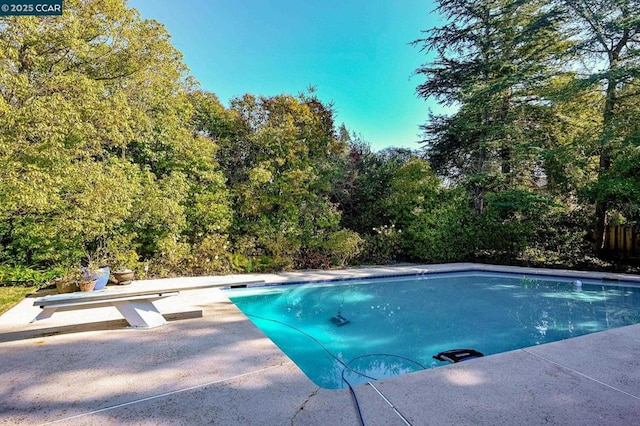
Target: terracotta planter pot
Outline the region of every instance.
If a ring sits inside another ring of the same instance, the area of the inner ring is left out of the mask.
[[[61,294],[66,293],[70,293],[78,291],[78,287],[74,281],[72,280],[58,278],[54,280],[56,286],[57,292],[57,293]]]
[[[79,287],[81,292],[90,292],[94,290],[97,280],[93,280],[91,281],[82,281],[78,283],[78,287]]]
[[[112,273],[113,278],[117,281],[119,285],[125,285],[130,284],[134,277],[135,273],[134,271],[130,270],[126,270],[122,271],[117,271]]]

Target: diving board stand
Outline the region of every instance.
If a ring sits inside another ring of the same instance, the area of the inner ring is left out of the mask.
[[[34,301],[33,306],[39,306],[42,310],[31,323],[49,318],[56,312],[69,311],[114,306],[133,328],[152,328],[167,324],[166,320],[154,304],[154,302],[168,297],[176,296],[181,291],[211,288],[218,288],[243,286],[265,282],[262,280],[201,284],[170,287],[154,289],[117,288],[86,292],[80,292],[51,295],[38,298]]]

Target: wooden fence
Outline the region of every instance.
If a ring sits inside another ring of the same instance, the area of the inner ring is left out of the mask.
[[[611,225],[606,228],[604,246],[604,250],[610,254],[622,257],[640,257],[640,235],[637,229],[632,226],[624,225]]]

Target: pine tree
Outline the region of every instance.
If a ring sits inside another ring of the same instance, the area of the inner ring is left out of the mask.
[[[634,120],[628,120],[633,116],[637,117],[639,96],[638,81],[640,74],[640,2],[633,0],[566,0],[562,2],[568,17],[568,29],[577,41],[575,52],[580,60],[575,64],[580,74],[572,87],[577,91],[601,92],[599,107],[601,124],[595,155],[597,167],[596,179],[590,189],[590,196],[595,204],[595,222],[593,232],[597,249],[602,249],[604,242],[604,234],[608,214],[613,206],[628,210],[630,205],[640,200],[640,188],[630,187],[622,189],[629,184],[620,179],[635,167],[628,160],[636,157],[634,147],[637,146],[638,130]]]
[[[561,41],[557,31],[559,13],[543,1],[481,0],[441,0],[437,10],[445,17],[447,22],[444,26],[427,31],[427,37],[414,41],[427,53],[435,52],[435,58],[415,72],[426,77],[426,81],[417,88],[418,95],[425,98],[434,97],[446,105],[457,107],[457,112],[449,116],[433,115],[424,127],[428,158],[439,173],[462,181],[473,196],[475,210],[480,214],[484,209],[486,192],[514,188],[529,188],[534,186],[541,165],[540,146],[548,143],[545,130],[551,120],[548,101],[542,93],[550,75],[558,72],[556,54],[567,47],[567,43]]]

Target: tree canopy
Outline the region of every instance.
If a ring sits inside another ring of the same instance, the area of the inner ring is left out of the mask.
[[[200,274],[340,266],[352,262],[386,262],[403,260],[429,262],[474,260],[594,267],[602,266],[603,231],[610,224],[637,225],[640,218],[640,163],[638,115],[639,5],[632,0],[535,0],[439,0],[437,11],[445,23],[427,30],[414,44],[434,56],[415,72],[424,79],[416,93],[454,107],[454,113],[425,116],[423,150],[389,149],[375,153],[363,138],[336,124],[332,105],[319,100],[313,92],[272,96],[242,95],[224,105],[215,94],[201,89],[188,70],[162,23],[144,19],[123,0],[67,0],[62,17],[0,17],[0,282],[20,280],[3,278],[6,271],[43,270],[74,267],[89,260],[147,270],[153,275]]]
[[[522,211],[508,221],[525,219],[523,211],[531,197],[552,197],[556,201],[536,207],[545,208],[558,220],[557,207],[564,211],[563,223],[581,224],[576,231],[592,244],[590,252],[597,254],[604,246],[605,227],[613,222],[637,225],[637,179],[627,172],[637,158],[637,132],[630,117],[637,112],[637,66],[640,55],[637,45],[640,26],[638,3],[631,1],[566,1],[546,0],[531,2],[507,0],[440,0],[438,10],[446,20],[444,26],[426,31],[426,37],[414,42],[424,50],[436,52],[436,58],[415,71],[426,79],[416,90],[421,97],[435,97],[458,107],[452,115],[431,116],[425,125],[425,154],[438,172],[466,188],[473,199],[476,214],[484,220],[491,218],[485,208],[499,199]],[[518,250],[534,248],[533,241],[523,241]],[[538,224],[530,223],[531,238],[540,230]],[[574,247],[575,252],[584,255],[584,247]]]

